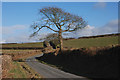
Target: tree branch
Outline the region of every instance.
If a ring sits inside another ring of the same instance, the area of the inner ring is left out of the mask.
[[[59,32],[53,29],[48,26],[43,26],[41,27],[46,27],[55,32]]]
[[[29,36],[31,37],[35,36],[40,30],[40,29],[44,28],[42,27],[40,28],[32,34]]]
[[[58,23],[56,23],[50,19],[50,18],[46,13],[42,12],[49,20],[55,24],[58,29],[60,29],[57,24]]]
[[[31,37],[35,36],[40,30],[41,29],[44,27],[46,27],[55,32],[59,32],[53,29],[48,26],[41,26],[43,27],[39,27],[39,29],[29,36]]]
[[[72,23],[68,25],[68,29],[66,30],[61,31],[64,32],[65,32],[70,30],[70,26]]]

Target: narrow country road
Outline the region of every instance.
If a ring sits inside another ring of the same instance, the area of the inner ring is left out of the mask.
[[[59,80],[62,78],[62,80],[69,78],[69,80],[89,80],[87,78],[79,76],[77,76],[73,74],[68,73],[60,70],[47,65],[41,63],[35,60],[35,57],[39,57],[43,55],[43,54],[34,56],[31,57],[26,59],[26,63],[34,70],[40,74],[42,76],[44,77],[42,78],[59,78],[56,80],[60,79]]]

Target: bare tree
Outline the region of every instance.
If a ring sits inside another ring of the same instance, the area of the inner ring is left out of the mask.
[[[86,26],[86,22],[84,21],[82,17],[77,16],[64,11],[60,8],[54,7],[48,7],[40,9],[40,13],[42,17],[41,17],[40,21],[38,21],[32,25],[32,27],[35,31],[34,32],[31,36],[31,37],[36,35],[42,28],[47,28],[57,33],[58,33],[59,40],[60,44],[60,52],[63,48],[63,44],[62,35],[63,32],[70,32],[78,30],[76,29],[81,29],[85,27]]]

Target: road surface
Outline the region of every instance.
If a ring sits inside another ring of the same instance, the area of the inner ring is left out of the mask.
[[[65,72],[58,69],[52,67],[44,64],[37,61],[36,61],[35,57],[39,57],[43,55],[43,54],[34,56],[31,57],[26,59],[26,63],[34,70],[40,74],[42,76],[44,77],[42,78],[57,78],[57,80],[59,79],[63,79],[61,80],[65,79],[65,80],[69,78],[69,80],[89,80],[87,78],[79,76]]]

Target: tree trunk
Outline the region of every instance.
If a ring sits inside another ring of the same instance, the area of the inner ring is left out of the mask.
[[[60,53],[63,49],[63,43],[62,36],[62,32],[60,30],[59,34],[59,38],[60,46]]]

